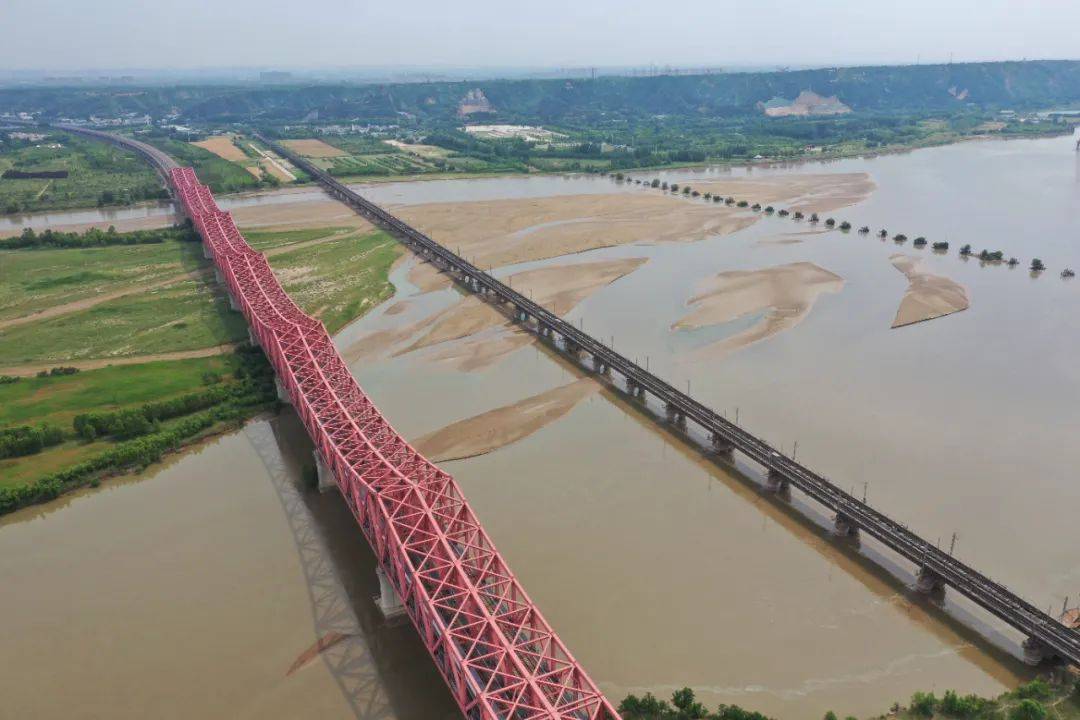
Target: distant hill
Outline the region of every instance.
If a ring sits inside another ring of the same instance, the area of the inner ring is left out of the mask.
[[[602,77],[594,79],[508,80],[368,85],[323,85],[256,87],[193,86],[170,88],[25,88],[0,90],[0,112],[41,110],[51,117],[119,116],[124,113],[148,113],[156,119],[176,111],[180,121],[222,121],[300,122],[314,116],[321,122],[418,122],[458,123],[463,115],[484,122],[539,124],[577,124],[665,115],[708,117],[760,116],[780,98],[817,98],[835,113],[849,107],[854,113],[933,112],[965,107],[1031,109],[1080,103],[1080,61],[1035,61],[965,64],[843,68],[773,72],[643,77]],[[794,100],[795,114],[805,114]]]

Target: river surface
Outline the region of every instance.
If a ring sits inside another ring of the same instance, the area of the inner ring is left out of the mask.
[[[580,304],[568,317],[681,387],[791,453],[797,440],[797,458],[930,539],[947,545],[957,533],[956,554],[1044,608],[1080,594],[1080,487],[1070,470],[1077,465],[1079,284],[1058,278],[1060,267],[1080,267],[1080,160],[1069,137],[1005,142],[973,142],[905,154],[785,167],[668,172],[664,178],[690,183],[731,174],[869,172],[878,187],[865,201],[832,216],[953,244],[947,256],[922,251],[927,267],[968,287],[970,310],[894,331],[889,327],[908,282],[888,261],[892,253],[916,251],[851,232],[796,236],[792,221],[766,218],[742,232],[692,243],[617,247],[588,252],[577,259],[647,257],[649,263]],[[1019,638],[950,592],[942,612],[908,591],[912,570],[869,541],[856,551],[828,539],[829,518],[797,497],[789,505],[758,492],[753,468],[724,469],[665,433],[619,397],[602,392],[526,439],[487,455],[447,463],[511,567],[572,651],[615,702],[628,692],[663,694],[689,684],[707,704],[734,703],[782,718],[879,714],[918,690],[996,693],[1028,677],[1014,657]],[[453,705],[410,626],[385,626],[373,611],[373,557],[339,497],[300,489],[299,468],[311,448],[294,417],[288,413],[208,443],[153,473],[13,515],[0,525],[4,592],[0,593],[0,693],[15,716],[434,718],[455,716]],[[530,345],[488,369],[465,373],[427,363],[422,356],[359,363],[353,369],[361,383],[403,434],[410,438],[571,381],[576,370]],[[744,324],[672,333],[698,283],[718,272],[798,262],[813,262],[846,279],[842,292],[823,296],[799,326],[718,360],[698,350]],[[594,177],[535,177],[393,183],[361,188],[372,200],[390,205],[642,190]],[[398,297],[343,331],[339,345],[455,302],[456,291],[430,293],[403,314],[383,314],[391,303],[417,293],[397,269]],[[964,243],[1046,261],[1051,270],[1040,277],[956,256]],[[224,206],[324,198],[315,190],[224,200]],[[311,662],[296,664],[317,639],[345,638]]]

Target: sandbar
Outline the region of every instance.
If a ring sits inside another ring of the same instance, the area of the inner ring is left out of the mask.
[[[696,295],[687,302],[691,311],[671,327],[676,330],[695,329],[729,322],[742,317],[760,314],[760,318],[750,327],[709,345],[705,348],[712,357],[721,357],[795,326],[804,319],[822,294],[839,292],[843,286],[843,278],[812,263],[799,262],[759,270],[723,272],[701,284]]]
[[[419,452],[434,462],[442,462],[467,458],[489,453],[525,438],[566,415],[580,402],[600,389],[600,385],[590,378],[584,378],[502,407],[459,421],[419,438],[414,445]]]
[[[909,279],[909,285],[897,311],[892,328],[896,328],[941,317],[967,309],[970,303],[966,288],[958,283],[948,278],[927,272],[918,258],[902,254],[897,254],[890,257],[891,263]]]

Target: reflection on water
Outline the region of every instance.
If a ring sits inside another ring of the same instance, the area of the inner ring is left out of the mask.
[[[958,555],[1042,605],[1058,605],[1080,582],[1075,515],[1080,489],[1066,470],[1080,461],[1071,433],[1078,421],[1080,316],[1072,312],[1080,285],[923,251],[927,268],[968,287],[971,310],[894,331],[889,327],[908,282],[888,262],[896,246],[852,233],[807,234],[799,244],[776,243],[798,227],[774,217],[736,234],[690,244],[616,247],[589,252],[590,259],[649,258],[643,268],[596,293],[568,316],[657,372],[780,447],[798,446],[798,458],[845,487],[866,487],[869,501],[931,539],[960,533]],[[498,546],[569,647],[616,702],[624,694],[692,685],[710,705],[730,701],[783,718],[876,714],[919,689],[995,693],[1024,675],[1018,664],[948,617],[962,617],[1012,652],[1016,637],[951,593],[946,615],[915,598],[903,587],[912,570],[868,542],[858,551],[834,545],[823,528],[830,520],[795,496],[796,513],[663,433],[621,399],[597,395],[525,440],[484,456],[449,464]],[[385,627],[373,613],[373,558],[340,497],[297,491],[297,475],[311,448],[294,417],[287,415],[209,444],[146,479],[14,516],[0,528],[3,574],[0,693],[23,715],[66,715],[92,697],[103,715],[232,717],[236,715],[433,718],[456,715],[441,681],[409,626]],[[837,217],[939,239],[1080,266],[1073,222],[1080,210],[1080,165],[1069,138],[1006,143],[980,142],[871,159],[795,166],[786,172],[871,172],[879,190]],[[460,373],[425,360],[423,353],[357,364],[358,379],[408,438],[569,382],[578,373],[533,345],[480,372]],[[801,325],[717,361],[692,351],[738,328],[722,325],[702,334],[670,331],[698,284],[722,271],[755,269],[810,261],[846,279],[842,292],[822,297]],[[379,184],[363,191],[387,204],[631,190],[606,178],[519,178]],[[458,295],[445,291],[413,298],[401,314],[373,313],[343,331],[337,342],[344,348],[368,331],[407,324],[450,305]],[[286,672],[319,637],[344,638],[286,679]],[[237,203],[284,202],[322,193],[305,191],[235,199]],[[777,169],[670,172],[679,181]],[[401,267],[393,275],[402,290],[388,305],[415,294]]]

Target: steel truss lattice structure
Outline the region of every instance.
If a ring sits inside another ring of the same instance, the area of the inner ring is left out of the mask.
[[[472,719],[534,719],[617,720],[617,713],[559,639],[514,576],[481,525],[454,479],[417,452],[395,431],[358,385],[321,322],[303,312],[282,288],[264,256],[248,245],[229,213],[219,209],[208,187],[201,184],[191,168],[173,168],[167,172],[181,205],[197,229],[235,308],[242,312],[315,445],[321,459],[333,477],[465,717]]]

